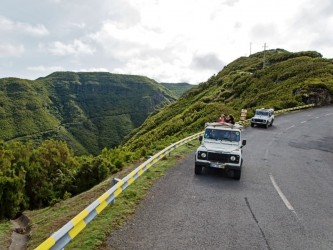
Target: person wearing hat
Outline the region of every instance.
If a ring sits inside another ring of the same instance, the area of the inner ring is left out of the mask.
[[[226,122],[226,116],[223,114],[218,118],[217,122],[221,123]]]

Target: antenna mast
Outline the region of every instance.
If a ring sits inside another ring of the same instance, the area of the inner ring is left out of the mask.
[[[264,49],[263,62],[263,70],[265,68],[265,64],[266,64],[265,60],[265,56],[266,48],[267,48],[269,47],[265,44],[267,43],[265,42],[263,47]]]

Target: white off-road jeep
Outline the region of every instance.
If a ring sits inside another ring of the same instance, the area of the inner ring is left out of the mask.
[[[226,171],[231,172],[234,179],[239,180],[241,176],[241,172],[243,160],[242,155],[242,149],[246,144],[246,140],[242,140],[241,131],[242,133],[242,126],[238,125],[239,124],[234,125],[226,123],[206,123],[204,134],[199,139],[201,144],[196,151],[195,160],[195,174],[201,174],[204,167],[205,168],[213,168],[222,169]]]
[[[263,109],[256,109],[254,117],[251,118],[251,127],[253,127],[256,125],[261,126],[265,126],[263,127],[268,128],[268,126],[272,126],[274,121],[274,109],[267,109],[261,108]]]

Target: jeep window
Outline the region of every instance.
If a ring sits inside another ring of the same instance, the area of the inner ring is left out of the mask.
[[[262,111],[256,111],[255,114],[261,116],[268,116],[268,112]]]
[[[204,138],[206,139],[219,140],[223,140],[239,142],[240,140],[240,132],[236,131],[225,130],[207,129],[205,131]]]

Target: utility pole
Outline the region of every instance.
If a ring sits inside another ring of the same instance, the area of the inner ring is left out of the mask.
[[[265,44],[267,43],[265,42],[263,47],[264,49],[263,62],[263,70],[265,67],[265,54],[266,48],[267,48],[269,47]]]

